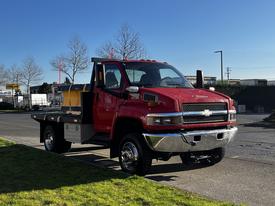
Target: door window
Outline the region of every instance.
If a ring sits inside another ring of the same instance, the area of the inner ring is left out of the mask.
[[[105,88],[108,89],[117,89],[121,88],[122,84],[121,72],[120,71],[117,65],[113,64],[106,64],[105,67]]]

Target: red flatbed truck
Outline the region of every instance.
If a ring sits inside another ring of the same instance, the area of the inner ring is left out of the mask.
[[[169,64],[150,60],[119,60],[96,58],[92,58],[93,68],[90,85],[86,88],[86,92],[81,92],[80,106],[68,108],[64,107],[62,111],[49,113],[40,113],[32,114],[32,118],[40,122],[40,141],[43,142],[47,151],[60,153],[69,151],[72,143],[93,144],[104,145],[110,148],[110,158],[118,157],[122,170],[132,174],[144,175],[150,169],[153,159],[169,160],[170,156],[179,155],[184,163],[188,163],[199,160],[212,164],[218,163],[224,156],[224,148],[234,137],[237,131],[236,122],[236,112],[233,100],[229,97],[220,93],[201,88],[194,88],[179,71]],[[202,87],[202,75],[197,75],[197,87]],[[73,84],[68,90],[73,90]]]

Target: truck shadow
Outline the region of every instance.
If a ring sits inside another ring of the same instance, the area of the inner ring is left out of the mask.
[[[152,180],[161,182],[164,181],[166,182],[171,181],[177,181],[178,176],[174,175],[169,175],[169,173],[180,172],[188,171],[193,170],[204,168],[209,166],[202,164],[196,164],[188,165],[188,166],[181,163],[173,163],[171,164],[165,164],[157,165],[153,165],[149,173],[148,174],[147,178]]]
[[[170,176],[166,175],[165,176],[163,175],[154,175],[152,176],[147,176],[147,178],[158,182],[163,182],[161,181],[165,182],[176,181],[177,176],[173,175],[168,175]]]
[[[105,149],[108,147],[100,146],[91,146],[89,147],[83,147],[75,148],[71,148],[69,152],[71,153],[72,152],[76,152],[89,151],[94,150]]]
[[[4,146],[0,147],[0,193],[12,193],[24,191],[28,191],[60,188],[66,186],[74,186],[86,184],[91,184],[116,179],[125,179],[129,178],[129,175],[119,171],[120,169],[118,161],[102,155],[76,149],[73,152],[62,155],[46,152],[42,150],[22,145],[13,145]],[[198,165],[184,166],[180,163],[162,164],[154,164],[149,174],[149,178],[156,181],[175,181],[176,176],[171,175],[169,176],[169,173],[198,169],[202,167]],[[168,173],[168,175],[161,175],[165,173]]]
[[[181,163],[175,163],[169,164],[169,162],[166,163],[168,164],[153,165],[149,173],[150,174],[160,174],[167,173],[182,172],[186,171],[195,170],[208,167],[210,166],[205,164],[199,163],[189,165],[185,165]]]
[[[159,162],[154,162],[148,174],[149,175],[162,174],[178,172],[182,172],[186,171],[195,170],[208,167],[209,165],[201,163],[196,163],[188,165],[185,165],[180,162],[181,163],[172,163],[168,161],[167,162],[161,161]],[[116,159],[109,159],[111,158],[105,156],[92,153],[82,153],[84,154],[78,153],[72,154],[70,153],[66,153],[72,158],[74,158],[82,161],[86,161],[91,163],[97,166],[114,170],[121,170],[120,167],[117,157]],[[162,177],[157,178],[157,176],[153,176],[149,178],[158,181],[162,181],[161,179]]]
[[[118,160],[111,159],[105,156],[92,153],[88,152],[88,150],[82,150],[82,152],[84,151],[86,152],[82,154],[81,152],[79,153],[72,153],[70,152],[65,154],[66,157],[70,157],[71,158],[89,163],[93,165],[101,168],[105,168],[115,170],[120,170],[120,166]]]
[[[92,185],[99,182],[117,179],[127,179],[129,175],[118,171],[114,171],[97,167],[87,163],[87,161],[77,161],[67,157],[22,145],[13,145],[0,146],[0,194],[28,191],[60,188],[66,186],[75,186],[88,184]]]

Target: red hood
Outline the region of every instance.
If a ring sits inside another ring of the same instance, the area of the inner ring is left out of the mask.
[[[172,99],[177,100],[179,104],[184,103],[191,103],[212,102],[224,102],[228,103],[229,97],[225,95],[219,93],[204,89],[184,88],[142,88],[141,91],[144,92],[154,93],[160,95],[165,96]]]

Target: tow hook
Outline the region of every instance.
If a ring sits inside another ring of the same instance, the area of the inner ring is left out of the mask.
[[[192,146],[196,146],[197,144],[197,142],[195,141],[188,142],[188,141],[184,135],[182,134],[181,133],[182,139],[183,141],[188,144]]]

